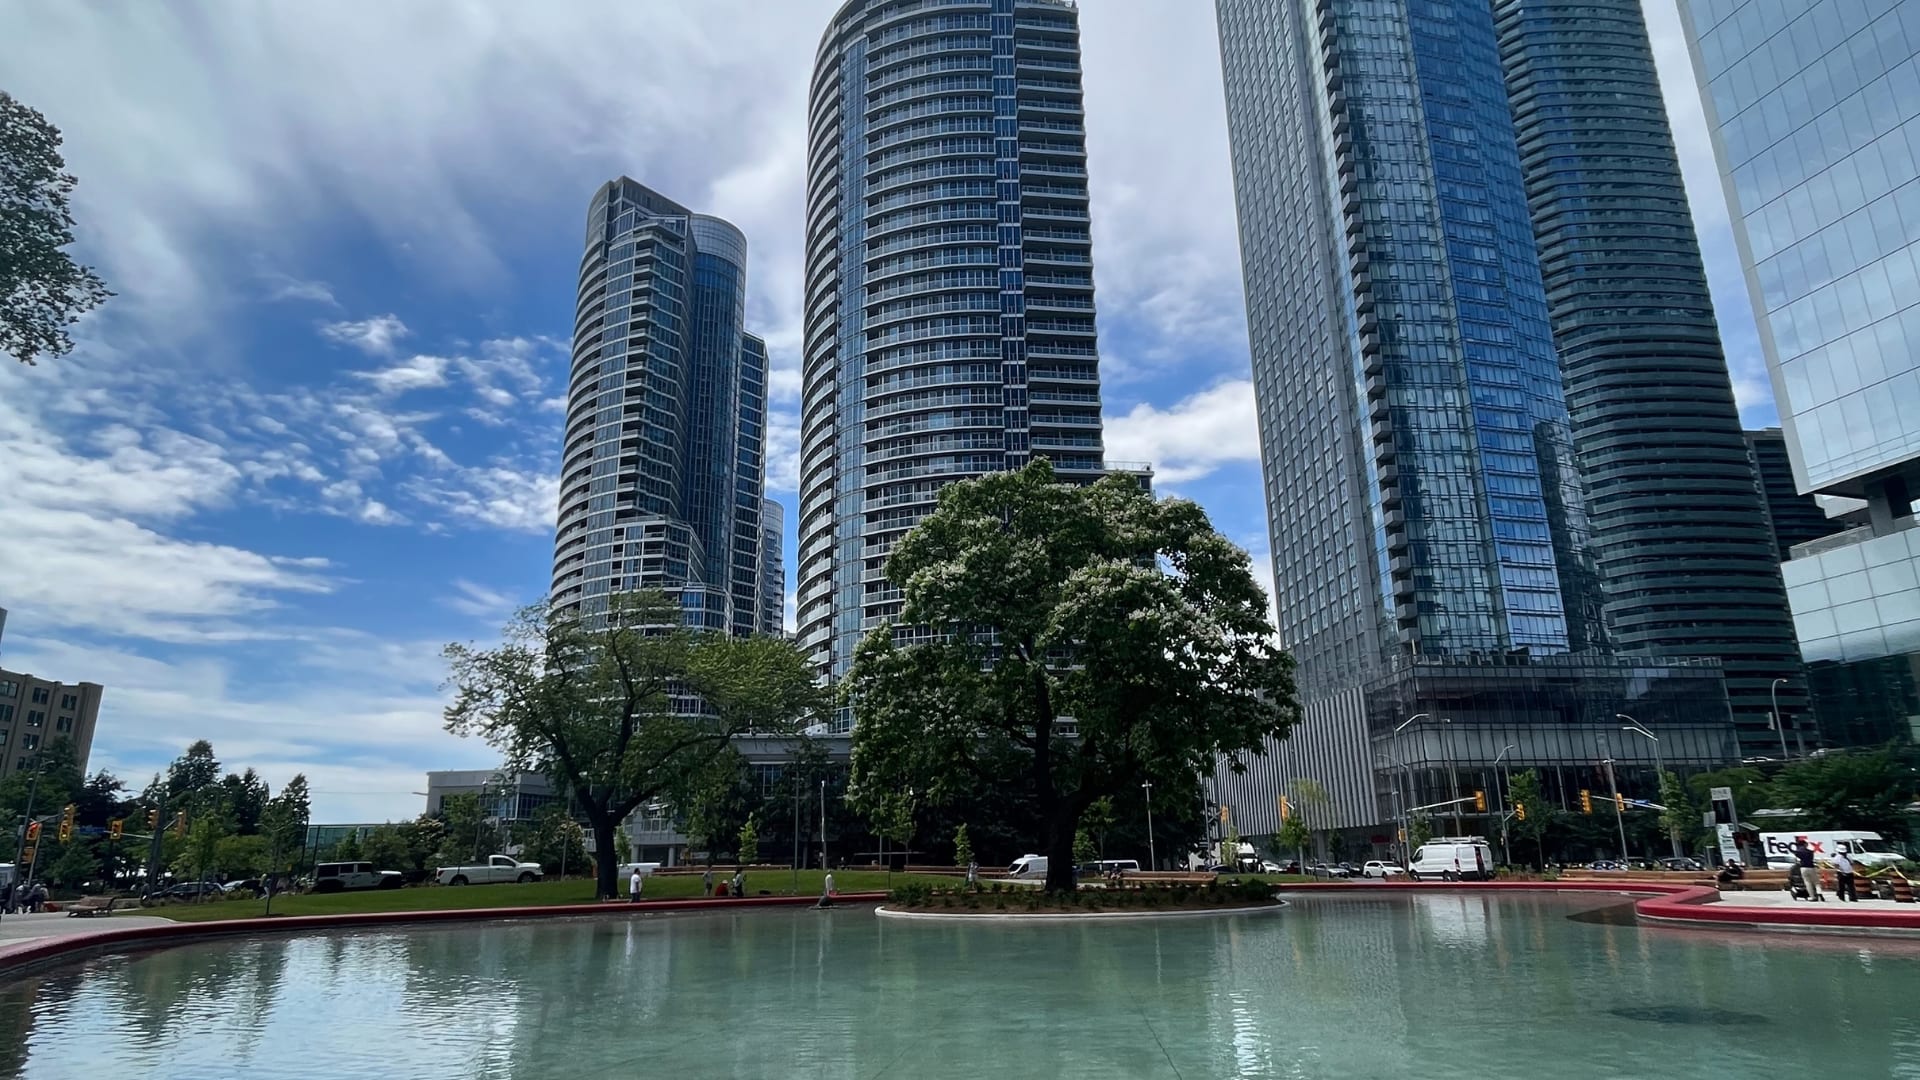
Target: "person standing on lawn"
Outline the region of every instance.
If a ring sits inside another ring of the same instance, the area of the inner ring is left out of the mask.
[[[637,902],[641,900],[644,883],[644,877],[639,866],[635,865],[632,870],[629,881],[629,902]]]
[[[710,864],[703,874],[702,880],[703,886],[703,895],[711,898],[714,894],[714,874]]]

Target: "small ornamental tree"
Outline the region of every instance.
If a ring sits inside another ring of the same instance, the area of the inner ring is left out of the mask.
[[[1278,846],[1284,851],[1293,852],[1302,872],[1307,864],[1305,849],[1311,838],[1310,830],[1304,821],[1297,816],[1291,816],[1281,826],[1277,836]]]
[[[1513,775],[1510,783],[1509,796],[1515,808],[1515,816],[1511,824],[1511,834],[1532,840],[1535,844],[1539,867],[1545,866],[1544,839],[1553,815],[1553,810],[1547,804],[1538,774],[1534,769],[1527,769]],[[1523,806],[1526,814],[1524,821],[1518,814]]]
[[[616,594],[607,612],[586,614],[537,606],[525,609],[505,628],[500,646],[484,649],[455,643],[445,649],[455,701],[445,712],[448,730],[480,737],[503,753],[505,770],[540,770],[569,792],[594,833],[598,896],[616,896],[616,830],[629,814],[649,800],[677,801],[740,734],[794,734],[808,723],[819,701],[812,670],[799,648],[777,636],[736,637],[684,628],[679,603],[661,592]]]
[[[750,814],[739,831],[736,861],[741,864],[746,865],[757,863],[759,858],[759,838],[755,817]]]
[[[963,868],[970,865],[974,862],[974,853],[968,833],[967,825],[962,823],[955,830],[954,838],[955,864]]]
[[[1032,806],[1026,832],[1049,859],[1047,890],[1073,889],[1074,842],[1087,807],[1102,797],[1133,797],[1144,781],[1174,790],[1222,764],[1236,773],[1272,739],[1284,738],[1299,717],[1290,658],[1275,642],[1266,595],[1252,575],[1248,555],[1217,532],[1197,504],[1180,499],[1154,500],[1129,477],[1113,476],[1083,487],[1058,482],[1045,459],[1022,468],[949,485],[940,492],[938,507],[895,546],[885,573],[905,601],[896,625],[874,629],[857,649],[842,691],[855,716],[852,757],[853,797],[871,801],[911,786],[937,806],[980,796]]]

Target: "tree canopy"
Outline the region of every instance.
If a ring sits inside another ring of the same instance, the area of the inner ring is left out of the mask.
[[[1284,738],[1299,717],[1290,657],[1275,644],[1266,596],[1251,573],[1248,555],[1217,532],[1197,504],[1180,499],[1154,500],[1129,478],[1113,476],[1083,487],[1058,483],[1044,459],[1019,470],[956,483],[942,490],[936,509],[897,544],[885,570],[904,602],[894,625],[873,630],[858,648],[843,690],[855,713],[852,795],[869,812],[891,812],[891,796],[909,787],[934,804],[986,790],[1034,800],[1029,835],[1049,857],[1048,889],[1071,888],[1073,842],[1083,811],[1101,796],[1137,800],[1143,780],[1167,792],[1184,790],[1223,759],[1236,771],[1271,738]]]
[[[26,364],[34,364],[37,356],[61,356],[73,348],[68,327],[112,294],[94,271],[77,263],[64,249],[74,243],[70,197],[77,180],[65,171],[60,131],[38,112],[0,90],[0,349]]]
[[[453,643],[445,649],[455,701],[445,711],[448,731],[480,737],[503,753],[505,769],[541,770],[571,794],[593,829],[600,896],[616,896],[616,828],[643,801],[680,796],[686,779],[697,776],[741,734],[796,732],[819,704],[808,662],[794,645],[775,637],[738,638],[683,628],[679,606],[662,592],[618,594],[606,614],[587,616],[535,606],[516,614],[493,649]]]

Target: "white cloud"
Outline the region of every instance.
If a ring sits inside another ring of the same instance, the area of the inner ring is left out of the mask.
[[[1143,402],[1124,415],[1105,417],[1105,441],[1108,454],[1113,459],[1145,461],[1154,465],[1157,482],[1175,484],[1204,477],[1225,463],[1259,460],[1258,432],[1251,381],[1233,378],[1196,393],[1164,410]]]
[[[301,301],[319,303],[329,307],[339,307],[329,284],[323,281],[299,279],[283,273],[270,271],[261,275],[268,285],[265,299],[272,301]]]
[[[386,368],[370,371],[355,371],[352,375],[371,384],[382,394],[394,396],[414,390],[436,388],[446,385],[449,362],[448,358],[426,355],[416,355]]]
[[[462,579],[453,581],[455,593],[442,598],[442,603],[458,613],[480,619],[491,620],[503,619],[521,606],[521,602],[508,593],[483,585]]]
[[[410,331],[396,315],[384,314],[361,320],[336,321],[321,324],[319,330],[323,337],[334,342],[351,346],[371,355],[389,355],[398,341],[408,335]]]
[[[403,488],[411,498],[432,507],[448,518],[493,528],[537,533],[551,532],[556,524],[559,473],[501,460],[484,466],[460,469],[448,477],[417,476],[406,481]]]

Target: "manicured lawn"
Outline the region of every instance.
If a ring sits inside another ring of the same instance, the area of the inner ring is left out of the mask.
[[[582,877],[558,881],[457,887],[429,885],[393,890],[277,896],[273,902],[273,915],[312,915],[577,904],[594,903],[594,881]],[[197,921],[257,917],[266,914],[264,900],[221,900],[127,909],[132,912],[184,921]],[[700,897],[703,883],[698,875],[649,877],[643,891],[643,899],[670,899]],[[835,871],[835,886],[840,893],[883,891],[889,886],[885,872]],[[748,894],[794,895],[792,871],[763,871],[748,874]],[[798,895],[817,896],[821,892],[822,871],[804,869],[798,873]],[[932,884],[957,884],[961,879],[947,876],[897,873],[892,876],[895,885],[910,881]],[[727,872],[716,870],[716,880],[728,880]],[[626,882],[619,885],[623,898]]]

